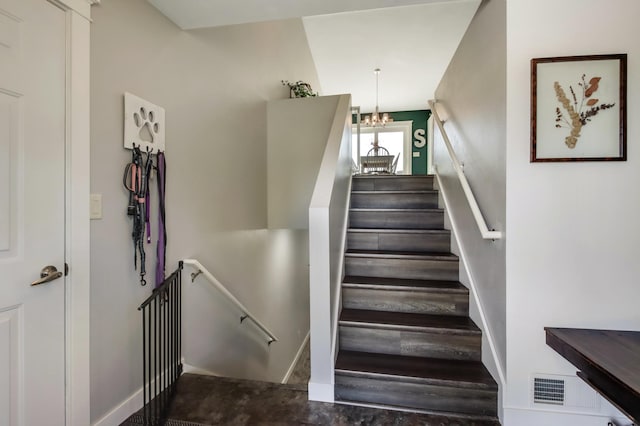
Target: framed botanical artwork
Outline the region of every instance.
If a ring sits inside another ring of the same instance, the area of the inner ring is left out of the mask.
[[[531,162],[602,161],[626,161],[626,78],[627,54],[602,55],[542,58],[531,59]]]

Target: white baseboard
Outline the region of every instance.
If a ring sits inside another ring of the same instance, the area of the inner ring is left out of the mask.
[[[565,426],[569,425],[592,426],[601,426],[606,425],[609,421],[613,421],[617,424],[624,425],[631,425],[631,421],[623,417],[599,415],[587,415],[583,413],[550,411],[523,408],[505,407],[503,426]]]
[[[118,426],[125,420],[143,407],[144,403],[143,387],[141,387],[109,412],[97,421],[92,424],[94,426]],[[153,389],[156,380],[152,380],[146,389]],[[162,381],[165,373],[163,373],[156,379]]]
[[[481,321],[481,328],[488,341],[494,364],[498,374],[498,379],[501,389],[506,389],[506,376],[503,370],[501,361],[493,335],[493,331],[487,320],[484,307],[479,296],[473,273],[469,267],[470,263],[467,261],[468,257],[465,248],[460,239],[460,230],[458,224],[450,213],[450,204],[448,195],[442,184],[440,176],[436,166],[434,169],[437,185],[445,205],[445,210],[451,224],[452,232],[458,247],[460,261],[464,264],[469,280],[469,288],[473,297],[470,299],[475,299]]]
[[[207,370],[185,363],[183,358],[183,374],[186,373],[211,376],[221,377],[222,375],[219,374],[211,371]]]
[[[333,403],[334,401],[334,384],[317,383],[309,382],[308,387],[308,400],[315,401]]]
[[[283,384],[287,383],[296,366],[302,355],[305,347],[309,341],[310,337],[310,330],[304,339],[287,371],[281,382]]]
[[[118,426],[134,413],[143,407],[143,391],[142,387],[137,391],[135,392],[112,410],[92,425],[94,426]]]

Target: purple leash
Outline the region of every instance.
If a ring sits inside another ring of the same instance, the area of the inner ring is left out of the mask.
[[[166,165],[164,153],[159,151],[157,155],[157,179],[159,206],[158,230],[157,253],[157,259],[155,279],[155,288],[159,287],[163,282],[165,277],[165,264],[167,237],[166,233],[165,216],[165,196],[166,174]]]
[[[151,243],[150,215],[151,203],[151,197],[150,186],[151,172],[153,167],[153,163],[151,153],[147,147],[147,160],[145,166],[145,220],[146,236],[147,244]]]

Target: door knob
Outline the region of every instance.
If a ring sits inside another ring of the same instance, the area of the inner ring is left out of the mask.
[[[63,276],[63,273],[58,271],[55,266],[50,265],[44,267],[41,272],[40,275],[41,278],[30,284],[33,286],[44,284],[59,278]]]

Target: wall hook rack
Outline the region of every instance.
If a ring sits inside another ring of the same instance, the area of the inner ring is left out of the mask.
[[[148,101],[125,91],[124,98],[124,148],[131,149],[136,146],[143,150],[147,150],[148,153],[156,152],[165,150],[165,109]]]

